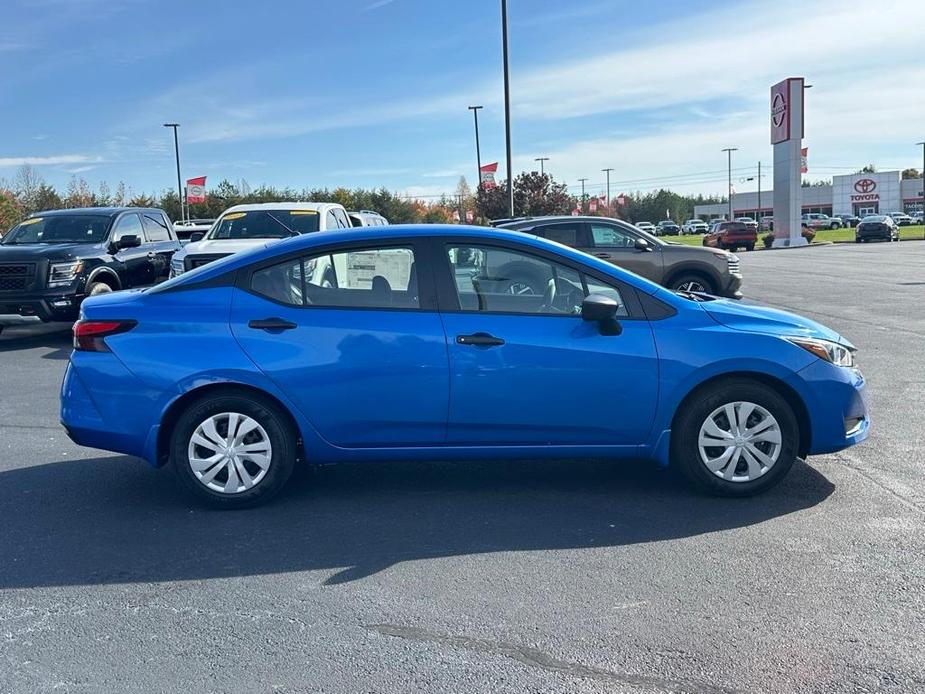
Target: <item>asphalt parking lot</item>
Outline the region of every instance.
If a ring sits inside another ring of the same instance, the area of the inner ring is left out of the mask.
[[[783,484],[757,499],[723,500],[696,495],[671,475],[640,466],[594,462],[348,465],[301,472],[276,503],[246,512],[209,512],[189,501],[166,471],[153,472],[138,460],[79,448],[69,441],[57,421],[57,393],[70,348],[67,327],[9,328],[0,343],[0,692],[307,691],[595,692],[732,691],[925,691],[925,425],[925,241],[741,253],[746,296],[826,322],[855,342],[868,384],[875,429],[864,446],[798,463]]]

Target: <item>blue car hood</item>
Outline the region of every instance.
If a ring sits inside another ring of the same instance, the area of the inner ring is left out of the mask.
[[[726,327],[747,332],[820,338],[840,343],[848,347],[854,347],[838,333],[810,319],[782,310],[734,301],[719,299],[701,304],[704,310],[715,320]]]

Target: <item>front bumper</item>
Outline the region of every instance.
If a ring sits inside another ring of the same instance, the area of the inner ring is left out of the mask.
[[[726,298],[741,299],[743,298],[743,294],[741,291],[742,279],[741,275],[730,274],[726,276],[728,278],[725,286],[721,288],[720,295]]]
[[[73,321],[78,317],[80,304],[86,296],[72,290],[69,294],[66,288],[60,289],[45,290],[26,294],[14,294],[0,293],[0,324],[9,324],[22,323],[22,319],[31,320],[39,320],[43,322],[62,321]]]
[[[811,427],[809,454],[832,453],[860,443],[868,438],[871,422],[865,393],[866,381],[858,368],[838,367],[819,359],[797,373],[801,379]]]

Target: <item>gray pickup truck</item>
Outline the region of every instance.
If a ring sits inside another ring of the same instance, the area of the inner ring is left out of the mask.
[[[558,216],[523,219],[499,225],[504,228],[537,235],[572,247],[605,260],[673,290],[701,292],[731,298],[741,298],[742,277],[738,258],[730,252],[713,248],[695,247],[664,241],[624,221],[610,218],[586,216]]]

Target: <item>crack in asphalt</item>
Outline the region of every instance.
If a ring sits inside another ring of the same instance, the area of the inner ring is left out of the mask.
[[[685,692],[707,694],[735,694],[736,690],[711,684],[691,681],[683,682],[674,679],[614,672],[606,669],[558,659],[542,651],[521,645],[470,637],[438,633],[415,627],[386,624],[369,624],[364,627],[381,635],[422,643],[429,643],[484,654],[507,657],[527,666],[574,677],[586,678],[626,686],[656,688],[664,692]]]
[[[893,488],[888,483],[881,480],[874,476],[867,470],[863,468],[857,459],[843,452],[839,452],[833,455],[843,466],[849,469],[873,483],[894,497],[908,508],[922,515],[925,515],[925,506],[914,499],[907,496]]]

